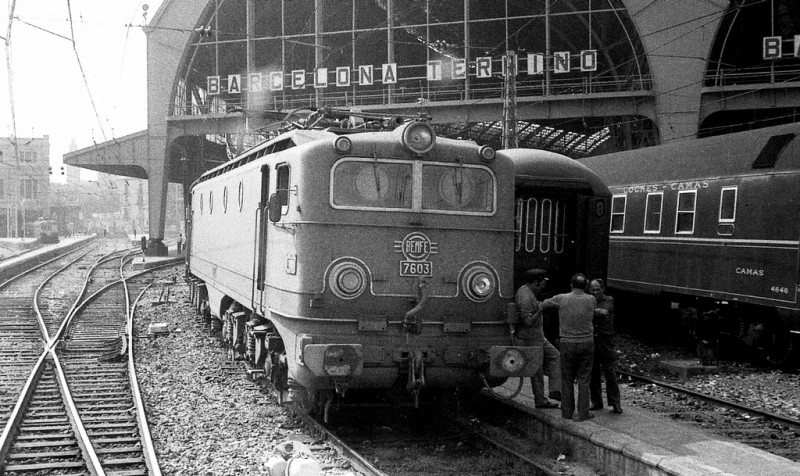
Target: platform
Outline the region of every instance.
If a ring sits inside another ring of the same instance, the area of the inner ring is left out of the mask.
[[[168,252],[166,256],[145,256],[139,255],[135,257],[132,263],[132,268],[137,270],[148,269],[170,263],[179,264],[185,261],[185,253],[177,253],[177,247],[173,244],[168,244],[167,246]]]
[[[536,426],[533,430],[534,439],[545,444],[568,445],[577,460],[594,460],[606,474],[620,475],[719,476],[726,475],[749,476],[778,475],[785,476],[800,475],[800,463],[724,438],[704,433],[697,429],[643,410],[626,406],[625,385],[621,387],[624,414],[618,415],[608,409],[594,412],[596,418],[584,422],[562,419],[560,409],[534,409],[529,379],[525,379],[524,388],[516,398],[508,403],[533,416]],[[509,396],[516,388],[518,380],[513,379],[503,387],[494,390]]]
[[[60,253],[68,251],[83,245],[94,239],[97,235],[76,235],[69,237],[60,239],[59,243],[48,244],[37,247],[0,261],[0,283],[14,275],[23,271],[33,264],[38,264],[56,256]]]

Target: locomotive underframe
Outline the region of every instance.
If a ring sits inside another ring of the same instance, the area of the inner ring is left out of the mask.
[[[278,391],[294,390],[298,394],[309,395],[312,400],[320,398],[320,392],[334,391],[342,397],[351,388],[389,389],[395,387],[403,388],[416,394],[425,389],[479,388],[487,377],[493,382],[501,382],[512,376],[531,376],[541,365],[543,352],[540,346],[517,346],[510,342],[508,346],[484,345],[487,336],[493,341],[508,325],[504,322],[479,324],[469,328],[469,332],[449,333],[446,346],[439,331],[444,323],[423,322],[421,335],[404,335],[402,322],[389,322],[383,332],[360,332],[358,320],[344,330],[341,323],[315,319],[313,334],[307,331],[308,319],[292,318],[271,312],[267,318],[254,312],[195,277],[192,281],[199,309],[206,311],[212,333],[220,336],[231,360],[245,359],[256,369],[262,369]],[[386,339],[386,332],[394,332],[399,343],[390,347],[378,345]],[[521,357],[521,363],[507,362],[516,356]],[[506,370],[515,364],[518,368],[514,371]],[[454,335],[460,336],[454,345]]]

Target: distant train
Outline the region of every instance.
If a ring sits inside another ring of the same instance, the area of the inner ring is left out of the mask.
[[[526,266],[566,266],[572,272],[588,254],[583,236],[592,234],[601,247],[607,244],[609,193],[593,172],[567,158],[538,151],[496,153],[491,147],[438,137],[426,121],[379,120],[368,118],[359,129],[323,110],[306,121],[314,127],[286,132],[205,173],[192,185],[187,244],[187,269],[197,301],[202,303],[233,356],[240,356],[265,373],[279,391],[289,389],[309,403],[329,404],[335,392],[341,396],[349,389],[407,388],[417,399],[423,389],[477,388],[483,384],[496,385],[508,377],[531,375],[541,364],[541,348],[513,345],[508,327],[517,316],[506,311],[515,294],[514,279]],[[597,257],[594,272],[604,275],[605,248]],[[519,176],[515,195],[515,169]]]
[[[59,243],[59,224],[54,220],[40,218],[40,219],[30,224],[34,237],[36,237],[40,243],[45,244]]]
[[[700,341],[712,341],[728,335],[774,365],[793,365],[800,347],[800,303],[797,296],[800,279],[800,144],[800,124],[790,124],[594,157],[580,160],[607,182],[612,192],[608,285],[618,290],[663,297],[648,302],[652,310],[658,302],[675,311]]]

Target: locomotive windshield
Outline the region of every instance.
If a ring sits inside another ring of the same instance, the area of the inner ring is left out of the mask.
[[[423,211],[440,213],[492,215],[495,210],[495,180],[492,171],[484,166],[440,163],[422,163],[418,161],[392,161],[377,159],[344,159],[335,165],[332,171],[331,202],[335,208]]]

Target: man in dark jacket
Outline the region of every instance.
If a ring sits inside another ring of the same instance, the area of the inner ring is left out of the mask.
[[[592,403],[591,410],[599,410],[603,408],[603,403],[601,381],[601,374],[605,380],[608,405],[613,407],[613,412],[618,414],[622,413],[620,392],[615,369],[616,354],[614,320],[614,302],[613,297],[606,295],[603,279],[595,279],[590,282],[589,291],[597,301],[597,307],[594,312],[594,345],[595,349],[590,386],[591,399]]]
[[[541,269],[531,269],[526,272],[526,283],[520,287],[516,294],[516,301],[518,308],[519,318],[514,335],[516,339],[526,346],[543,346],[543,365],[531,379],[531,384],[536,408],[558,408],[558,404],[551,402],[544,394],[544,373],[548,375],[549,397],[560,401],[561,395],[561,376],[559,351],[544,337],[543,328],[542,308],[537,296],[547,283],[546,271]]]

